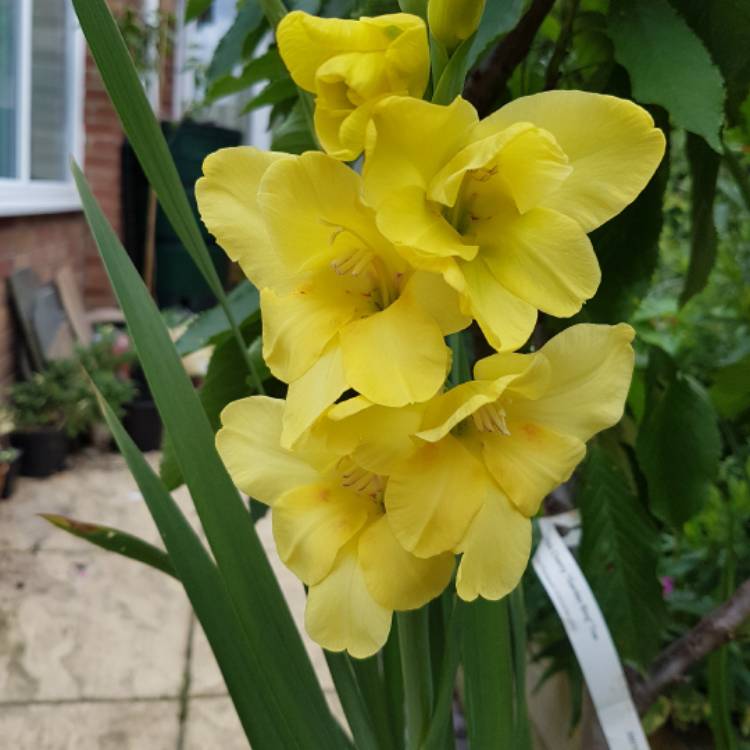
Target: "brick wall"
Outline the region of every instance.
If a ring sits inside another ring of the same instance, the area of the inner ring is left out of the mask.
[[[30,267],[44,280],[49,280],[59,268],[67,264],[74,269],[88,307],[113,304],[110,285],[85,221],[80,211],[60,214],[26,216],[14,218],[0,218],[0,383],[10,382],[14,372],[14,332],[8,299],[6,279],[15,268]],[[120,187],[120,151],[123,137],[119,124],[93,60],[87,53],[85,78],[84,120],[85,138],[84,171],[99,202],[116,231],[121,234]],[[115,13],[127,6],[139,8],[142,0],[108,0]],[[167,90],[163,96],[164,104],[169,104],[172,91]],[[165,5],[171,8],[172,0],[165,0]]]

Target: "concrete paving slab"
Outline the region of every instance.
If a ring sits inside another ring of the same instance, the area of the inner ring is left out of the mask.
[[[176,581],[149,568],[91,547],[74,554],[58,553],[0,552],[0,702],[94,698],[177,697],[182,686],[190,605]]]
[[[175,701],[127,702],[109,702],[0,706],[0,749],[5,750],[177,750],[179,706]],[[201,748],[218,748],[223,746],[209,742]]]

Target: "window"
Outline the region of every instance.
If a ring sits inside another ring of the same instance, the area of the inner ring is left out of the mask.
[[[80,159],[82,152],[82,101],[83,47],[69,0],[0,0],[0,216],[76,210],[80,205],[69,171],[70,155]]]

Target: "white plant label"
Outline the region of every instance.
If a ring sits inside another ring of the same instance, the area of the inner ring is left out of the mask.
[[[610,750],[649,750],[649,745],[628,689],[623,670],[610,633],[600,609],[587,582],[574,557],[558,531],[558,527],[570,529],[569,537],[579,538],[578,528],[580,521],[577,511],[539,519],[539,526],[542,536],[532,562],[535,571],[551,600],[562,622],[580,665],[596,712]]]

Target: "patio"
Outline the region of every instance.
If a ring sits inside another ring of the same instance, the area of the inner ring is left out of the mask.
[[[0,507],[0,747],[16,750],[194,750],[217,747],[223,750],[245,750],[247,745],[212,655],[179,584],[164,575],[91,546],[49,526],[35,514],[48,511],[121,528],[155,541],[159,538],[141,496],[120,455],[92,453],[74,455],[70,469],[44,481],[22,478],[13,497]],[[281,565],[272,550],[270,524],[265,518],[258,527],[296,618],[300,618],[305,602],[299,582]],[[307,643],[330,702],[337,703],[321,651]],[[175,494],[184,509],[190,505],[185,488]]]

